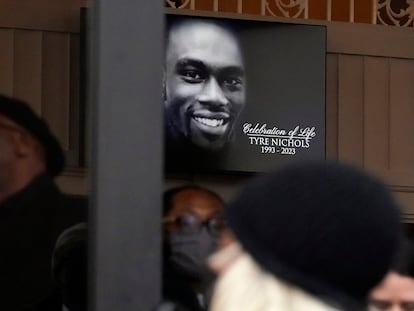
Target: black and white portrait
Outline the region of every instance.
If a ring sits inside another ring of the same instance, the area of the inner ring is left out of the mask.
[[[167,172],[189,173],[230,171],[235,172],[259,172],[296,159],[325,157],[325,28],[303,25],[288,25],[279,23],[176,15],[168,15],[166,21],[163,90],[165,141],[165,163]]]

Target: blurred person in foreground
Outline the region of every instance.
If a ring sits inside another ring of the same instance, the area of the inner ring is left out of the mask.
[[[223,227],[223,220],[222,216],[223,200],[219,195],[205,188],[195,185],[189,185],[170,189],[164,193],[164,215],[163,222],[164,240],[163,271],[163,300],[171,302],[176,306],[171,310],[184,310],[188,311],[207,310],[210,290],[214,280],[214,276],[207,264],[207,259],[217,248],[217,239]]]
[[[408,239],[406,239],[403,244],[402,250],[398,255],[395,262],[390,271],[379,285],[372,290],[370,294],[369,305],[369,311],[414,311],[414,245],[412,241]]]
[[[27,103],[10,97],[0,95],[0,244],[2,248],[0,259],[0,277],[2,297],[0,301],[0,310],[14,311],[24,310],[45,298],[55,287],[51,274],[51,259],[53,250],[57,237],[65,228],[86,219],[86,209],[85,202],[65,196],[61,193],[54,182],[54,178],[62,172],[64,165],[64,156],[62,148],[44,120],[37,116]]]
[[[379,181],[352,167],[334,162],[324,161],[299,163],[264,175],[249,183],[233,202],[225,210],[226,220],[234,235],[234,241],[210,258],[210,266],[220,274],[211,301],[211,311],[291,311],[366,310],[368,294],[373,287],[379,283],[388,270],[400,242],[400,217],[399,210],[386,187]]]

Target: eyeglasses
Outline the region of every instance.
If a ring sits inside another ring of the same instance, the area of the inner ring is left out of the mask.
[[[216,236],[220,234],[226,226],[223,218],[218,216],[210,218],[203,222],[202,222],[194,215],[189,213],[185,213],[175,218],[167,218],[163,219],[163,225],[165,229],[170,231],[177,230],[192,232],[196,232],[202,229],[204,226],[211,235]]]
[[[385,300],[378,300],[374,299],[369,301],[369,310],[372,311],[385,311],[390,310],[396,305],[393,302]],[[399,310],[404,311],[414,311],[414,301],[403,301],[399,303]]]

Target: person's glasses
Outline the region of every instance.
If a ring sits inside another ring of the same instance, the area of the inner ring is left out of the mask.
[[[371,300],[369,303],[369,311],[381,311],[394,310],[392,309],[395,305],[393,302],[385,300]],[[399,303],[399,310],[406,311],[414,311],[414,301],[408,301],[404,302],[404,301]]]
[[[210,234],[216,236],[220,234],[226,226],[223,218],[218,216],[210,218],[203,222],[200,221],[194,214],[187,213],[173,218],[165,218],[163,221],[164,228],[168,230],[178,230],[191,232],[198,231],[204,226]]]

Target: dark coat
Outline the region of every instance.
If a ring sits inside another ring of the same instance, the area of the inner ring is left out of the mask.
[[[74,199],[62,194],[49,176],[45,175],[40,175],[21,191],[10,197],[0,205],[0,243],[1,247],[0,262],[0,279],[1,289],[0,310],[15,311],[25,310],[29,306],[33,305],[42,300],[53,292],[55,286],[51,272],[51,259],[56,240],[60,233],[67,228],[77,223],[86,221],[87,209],[86,200]]]
[[[157,311],[171,310],[176,311],[203,311],[208,310],[208,304],[215,277],[213,273],[207,275],[201,280],[191,280],[175,269],[173,265],[169,262],[168,258],[170,258],[170,250],[167,243],[164,240],[163,249],[162,285],[162,298],[164,303],[161,307],[165,305],[172,304],[174,308],[169,307],[163,308],[159,308]],[[192,286],[193,281],[197,283],[199,288],[203,293],[204,307],[200,302]]]

